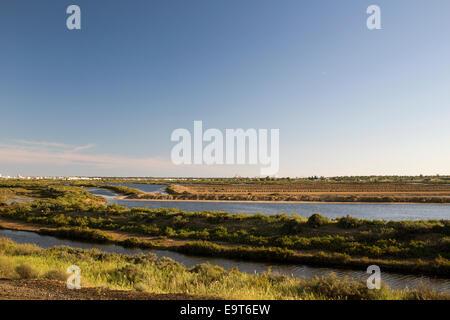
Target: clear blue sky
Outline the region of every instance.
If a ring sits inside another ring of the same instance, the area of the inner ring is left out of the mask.
[[[205,128],[280,128],[280,176],[400,174],[450,174],[450,2],[446,0],[347,0],[343,1],[257,0],[94,0],[44,0],[38,1],[2,0],[0,6],[0,173],[33,175],[196,176],[258,175],[259,167],[175,167],[170,163],[171,133],[176,128],[192,128],[194,120],[203,120]],[[66,27],[66,8],[72,4],[80,5],[82,12],[82,31],[69,31]],[[366,7],[377,3],[382,9],[382,30],[369,31],[366,26]]]

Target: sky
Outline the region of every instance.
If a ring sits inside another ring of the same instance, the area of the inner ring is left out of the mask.
[[[446,0],[375,0],[311,1],[289,0],[136,0],[130,1],[82,0],[1,0],[0,6],[0,175],[168,176],[258,176],[260,165],[173,165],[170,155],[175,143],[169,139],[176,128],[193,129],[194,120],[201,120],[204,127],[222,130],[240,128],[280,129],[279,176],[306,176],[450,174],[450,40],[450,2]],[[66,27],[67,7],[73,3],[81,8],[81,30],[70,30]],[[369,30],[366,25],[368,6],[374,4],[381,8],[381,30]]]

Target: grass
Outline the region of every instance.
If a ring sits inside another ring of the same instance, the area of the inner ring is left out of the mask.
[[[216,266],[204,264],[188,268],[168,258],[158,258],[152,254],[131,256],[105,253],[95,250],[86,250],[63,247],[57,247],[50,249],[41,249],[35,246],[17,244],[3,237],[0,241],[0,274],[4,277],[12,279],[18,279],[30,276],[30,267],[32,277],[43,278],[63,279],[61,270],[65,270],[70,265],[80,266],[82,278],[82,286],[92,286],[159,293],[181,293],[230,299],[360,299],[369,300],[373,299],[382,300],[405,299],[450,299],[449,295],[437,293],[426,289],[410,290],[394,290],[384,286],[379,290],[368,290],[364,282],[353,282],[346,279],[338,279],[332,275],[326,278],[317,278],[310,280],[302,280],[268,272],[261,274],[248,274],[240,272],[236,269],[226,270]],[[16,270],[27,269],[26,273]]]
[[[119,194],[125,195],[127,196],[138,197],[142,195],[147,194],[135,188],[125,187],[127,186],[113,185],[98,185],[99,188],[102,188],[110,190]]]
[[[45,235],[51,235],[57,237],[74,240],[90,242],[99,243],[103,243],[110,242],[114,239],[107,234],[99,230],[91,229],[87,228],[75,227],[70,228],[68,227],[61,228],[53,229],[48,229],[44,228],[39,230],[39,233]]]

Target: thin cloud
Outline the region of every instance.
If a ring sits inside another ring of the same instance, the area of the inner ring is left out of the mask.
[[[15,144],[9,143],[0,143],[0,164],[7,164],[22,165],[26,164],[35,166],[46,165],[57,166],[64,169],[67,168],[78,168],[82,172],[87,169],[100,170],[97,172],[114,172],[115,176],[120,171],[122,176],[128,173],[147,175],[151,172],[155,175],[176,176],[231,176],[242,169],[226,166],[190,165],[174,165],[170,160],[159,157],[150,157],[140,158],[136,157],[106,154],[85,154],[82,151],[93,148],[95,144],[90,144],[83,146],[77,146],[55,142],[32,141],[24,140],[14,140]]]
[[[46,164],[62,166],[82,166],[102,168],[106,169],[119,168],[154,169],[171,167],[171,163],[160,158],[154,157],[140,158],[116,155],[100,154],[84,154],[78,152],[95,147],[92,143],[84,146],[75,146],[61,143],[51,142],[43,142],[20,140],[15,140],[21,144],[0,144],[0,163],[29,164]]]
[[[61,148],[70,149],[68,148],[73,148],[76,147],[71,145],[60,143],[54,142],[40,141],[20,140],[12,140],[15,142],[19,144],[33,146],[42,147]]]
[[[95,146],[94,144],[88,144],[88,145],[76,147],[71,150],[71,152],[76,152],[86,150],[91,148]]]

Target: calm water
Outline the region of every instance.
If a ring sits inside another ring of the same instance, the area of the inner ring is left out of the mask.
[[[329,268],[318,268],[301,265],[281,265],[277,264],[248,262],[236,260],[218,258],[189,256],[175,252],[159,250],[152,250],[130,249],[115,245],[92,244],[68,240],[64,240],[49,236],[44,236],[31,232],[4,230],[0,230],[0,237],[9,238],[18,243],[33,243],[43,248],[49,248],[62,245],[78,248],[87,249],[96,248],[105,252],[125,254],[153,253],[160,257],[164,256],[169,257],[189,267],[202,263],[208,262],[214,265],[218,265],[226,269],[237,267],[240,271],[250,273],[259,273],[267,271],[270,266],[273,272],[305,279],[309,279],[318,276],[326,276],[333,272],[340,278],[347,276],[351,279],[367,281],[368,275],[362,270],[348,270]],[[440,279],[422,276],[404,275],[393,273],[382,272],[381,277],[386,284],[393,288],[401,289],[408,288],[414,288],[422,284],[441,292],[450,292],[450,280],[446,279]]]
[[[113,192],[107,191],[100,189],[90,189],[92,193],[99,195],[106,196],[110,202],[119,204],[126,207],[169,208],[176,208],[184,210],[197,212],[207,210],[224,211],[232,213],[244,213],[251,214],[258,213],[271,214],[284,213],[289,214],[296,213],[301,216],[308,217],[315,213],[320,213],[330,218],[335,218],[344,216],[348,214],[355,217],[363,219],[392,220],[417,220],[440,219],[450,219],[450,205],[410,204],[353,204],[347,203],[343,204],[325,203],[259,203],[249,202],[245,203],[239,202],[204,202],[182,201],[135,201],[115,200]],[[121,184],[123,185],[139,189],[143,191],[150,190],[146,192],[158,192],[166,186],[160,185],[128,184]]]

